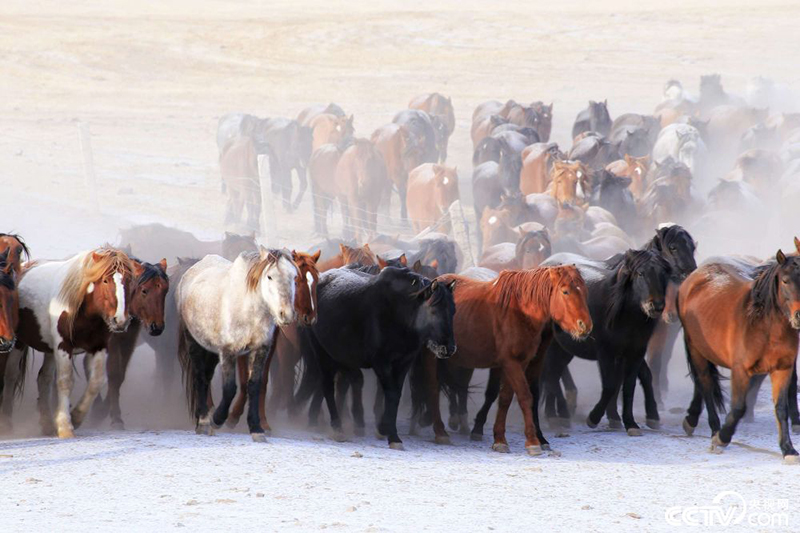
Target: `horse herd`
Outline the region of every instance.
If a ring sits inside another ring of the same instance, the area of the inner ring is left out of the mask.
[[[378,430],[392,448],[403,448],[396,426],[402,392],[408,387],[412,403],[411,432],[431,424],[437,444],[451,442],[440,412],[440,392],[447,393],[450,428],[480,440],[490,407],[498,400],[492,450],[509,452],[505,432],[508,409],[515,395],[524,416],[525,448],[533,456],[550,449],[539,420],[540,408],[553,427],[570,424],[578,394],[568,366],[573,357],[597,361],[602,390],[585,423],[595,428],[605,415],[611,427],[624,427],[629,436],[643,435],[632,411],[637,380],[643,388],[646,426],[658,428],[661,396],[666,390],[666,363],[681,329],[694,391],[682,428],[691,436],[705,407],[715,452],[729,444],[739,422],[755,404],[754,393],[766,375],[770,375],[781,450],[786,462],[798,462],[789,431],[800,429],[795,365],[800,325],[800,241],[795,239],[796,254],[777,253],[765,260],[736,255],[710,257],[698,267],[693,232],[723,210],[768,203],[778,187],[789,187],[800,165],[800,114],[769,115],[724,92],[718,76],[703,76],[698,99],[671,80],[653,115],[626,114],[611,120],[606,102],[593,102],[575,118],[572,148],[566,153],[550,141],[553,104],[485,101],[472,113],[473,191],[479,264],[465,269],[465,252],[439,222],[459,195],[457,169],[446,165],[448,140],[456,129],[452,100],[437,93],[420,96],[368,139],[354,138],[354,119],[335,104],[308,107],[295,120],[232,114],[221,118],[217,137],[228,224],[246,217],[255,228],[260,215],[258,155],[267,155],[273,189],[282,194],[286,210],[296,209],[311,177],[316,230],[324,240],[306,251],[263,248],[255,236],[227,233],[222,241],[201,241],[188,233],[155,224],[124,229],[117,245],[85,251],[63,261],[32,260],[20,235],[0,235],[0,368],[4,368],[1,421],[7,427],[33,351],[45,354],[38,376],[40,424],[44,433],[70,438],[89,413],[123,428],[119,391],[136,344],[146,342],[156,351],[158,390],[171,388],[174,368],[181,367],[188,405],[198,433],[209,435],[224,424],[236,426],[247,405],[247,424],[253,440],[264,441],[268,414],[284,408],[294,417],[308,403],[309,424],[316,424],[324,400],[336,440],[345,439],[343,410],[350,396],[353,432],[364,434],[363,369],[372,369],[379,383],[373,408]],[[398,192],[400,215],[419,235],[410,239],[378,234],[377,216],[394,191]],[[470,428],[466,401],[475,369],[490,369],[484,403]],[[72,408],[73,356],[83,353],[88,386]],[[731,408],[722,426],[717,411],[723,407],[719,367],[731,369]],[[326,222],[336,202],[344,218],[344,239],[328,238]],[[221,368],[222,396],[215,406],[210,386],[218,364]],[[300,192],[292,198],[292,172],[299,178]],[[715,171],[732,170],[715,185]],[[107,376],[108,395],[99,395]]]

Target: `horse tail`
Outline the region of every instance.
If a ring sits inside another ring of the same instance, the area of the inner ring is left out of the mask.
[[[712,399],[715,406],[720,413],[726,411],[723,391],[720,384],[721,376],[716,365],[707,360],[708,373],[712,383]],[[697,369],[693,363],[688,341],[686,339],[686,334],[684,331],[684,341],[686,356],[691,378],[695,385],[699,379]]]
[[[293,398],[293,403],[296,408],[302,407],[320,387],[322,377],[318,363],[315,356],[311,351],[310,347],[311,341],[306,338],[306,334],[301,333],[300,339],[301,355],[304,364],[304,368],[298,389]]]
[[[178,332],[178,358],[181,368],[182,380],[184,387],[187,400],[187,404],[190,414],[194,417],[196,413],[197,400],[197,396],[195,388],[194,371],[195,373],[194,365],[198,363],[190,356],[188,336],[189,334],[182,319],[179,319]]]
[[[411,396],[412,408],[412,419],[421,419],[421,417],[427,414],[427,408],[425,380],[424,357],[431,355],[423,352],[414,359],[408,377]]]
[[[21,351],[16,378],[13,384],[14,398],[21,399],[24,393],[24,387],[26,379],[28,363],[27,362],[30,348],[26,346]]]

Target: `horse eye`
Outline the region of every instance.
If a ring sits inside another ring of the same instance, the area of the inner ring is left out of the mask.
[[[108,282],[107,278],[106,280],[105,278],[103,281],[104,284],[107,284]]]
[[[268,276],[268,280],[272,281],[272,277],[268,275],[267,278]]]
[[[147,295],[148,293],[149,292],[145,289],[142,289],[142,293],[143,295]]]
[[[569,293],[570,292],[566,289],[562,289],[562,294],[564,295],[568,295]]]

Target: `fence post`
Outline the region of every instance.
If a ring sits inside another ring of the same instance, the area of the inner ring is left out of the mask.
[[[266,241],[267,245],[273,247],[279,247],[278,237],[276,224],[277,219],[275,215],[274,195],[272,193],[269,155],[258,154],[259,185],[261,198],[261,219],[260,221],[262,238]]]
[[[463,211],[463,208],[460,200],[455,200],[450,206],[448,210],[454,239],[463,252],[464,263],[461,267],[461,269],[467,268],[476,264],[473,254],[469,234],[469,227]]]
[[[86,185],[89,192],[89,197],[92,207],[98,208],[98,199],[96,185],[96,178],[93,161],[93,156],[91,144],[91,135],[89,125],[83,122],[79,122],[78,125],[79,140],[82,154],[85,180]]]

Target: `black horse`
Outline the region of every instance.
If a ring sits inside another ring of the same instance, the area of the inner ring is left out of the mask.
[[[577,116],[573,125],[572,134],[573,139],[580,134],[589,131],[594,131],[604,136],[608,135],[612,125],[612,121],[608,112],[607,105],[607,101],[600,102],[590,101],[588,107],[580,112]]]
[[[315,367],[322,379],[322,387],[335,435],[341,436],[341,423],[334,395],[334,378],[337,372],[373,368],[384,393],[386,405],[377,430],[387,436],[391,448],[402,448],[402,442],[397,433],[396,420],[403,383],[413,360],[426,347],[442,358],[452,356],[456,349],[453,328],[454,303],[451,288],[435,281],[431,282],[406,268],[386,267],[377,276],[346,269],[331,270],[322,275],[317,288],[318,304],[318,322],[309,328],[301,328],[300,333],[303,356],[307,365]],[[354,413],[356,427],[364,427],[363,413]]]
[[[667,287],[671,273],[670,265],[661,255],[650,250],[630,250],[612,265],[606,262],[597,262],[569,254],[556,254],[544,262],[543,266],[555,266],[563,264],[575,264],[586,281],[588,292],[588,303],[595,325],[592,336],[587,341],[577,342],[554,326],[553,340],[548,350],[545,363],[545,385],[548,390],[556,388],[563,371],[574,356],[598,361],[602,384],[601,398],[590,413],[586,423],[591,427],[596,427],[621,383],[623,392],[623,423],[629,435],[641,435],[640,430],[633,417],[633,400],[635,383],[651,336],[665,307]],[[656,402],[646,400],[647,419],[658,419]]]

